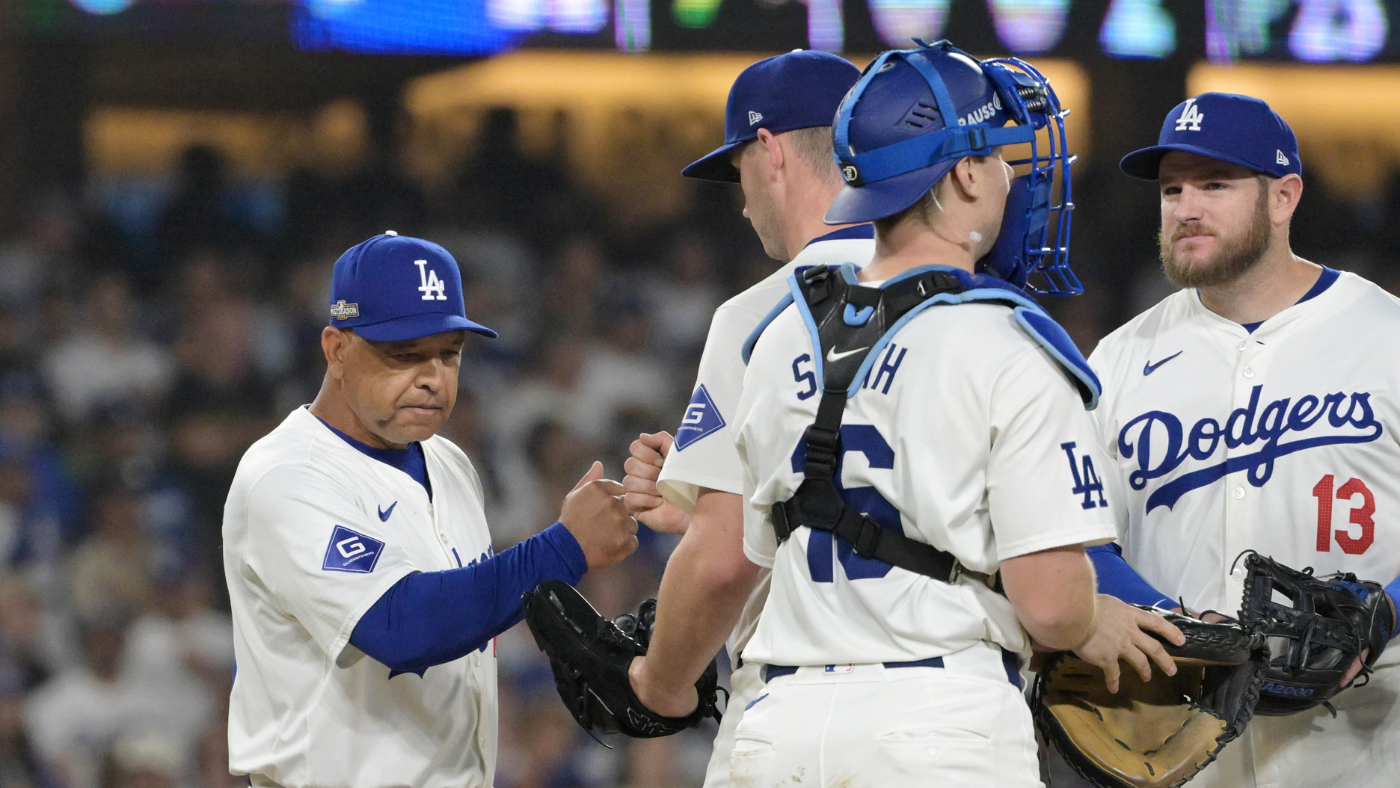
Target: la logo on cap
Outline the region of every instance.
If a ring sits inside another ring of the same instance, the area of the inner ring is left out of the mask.
[[[447,284],[439,278],[436,272],[426,268],[428,261],[424,258],[413,262],[419,268],[421,285],[418,289],[422,294],[422,300],[427,301],[436,300],[440,301],[447,300],[445,292]]]
[[[1200,125],[1205,117],[1204,113],[1201,113],[1195,104],[1196,98],[1191,98],[1186,101],[1184,110],[1178,119],[1175,128],[1176,131],[1183,131],[1187,130],[1196,131],[1200,131]]]

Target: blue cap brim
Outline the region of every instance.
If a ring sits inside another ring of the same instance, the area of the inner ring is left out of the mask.
[[[493,339],[498,337],[497,332],[474,322],[464,317],[440,313],[426,313],[406,316],[368,325],[351,327],[357,334],[372,342],[397,342],[410,340],[441,333],[463,330],[482,335]]]
[[[824,216],[824,223],[834,225],[869,222],[895,215],[913,205],[955,166],[960,159],[939,162],[928,167],[857,187],[845,185],[835,198]]]
[[[1258,165],[1220,151],[1199,146],[1184,144],[1170,144],[1155,146],[1132,152],[1120,161],[1120,170],[1129,176],[1144,180],[1155,181],[1159,179],[1159,169],[1161,160],[1167,153],[1175,151],[1185,152],[1238,165],[1256,172],[1271,174],[1266,170],[1261,169]]]
[[[730,183],[738,183],[740,179],[739,173],[730,160],[730,152],[752,140],[743,140],[738,142],[725,144],[687,166],[681,172],[682,176],[710,181]]]

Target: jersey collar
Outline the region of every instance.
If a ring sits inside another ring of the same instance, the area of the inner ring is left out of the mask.
[[[1254,330],[1215,313],[1203,304],[1197,287],[1184,290],[1191,308],[1234,335],[1258,338],[1274,335],[1335,300],[1336,293],[1347,289],[1341,272],[1323,266],[1323,272],[1316,284],[1298,301],[1269,318],[1255,325]]]
[[[808,242],[803,248],[822,242],[840,240],[863,239],[869,240],[874,238],[874,228],[872,224],[866,223],[841,228],[815,238]]]

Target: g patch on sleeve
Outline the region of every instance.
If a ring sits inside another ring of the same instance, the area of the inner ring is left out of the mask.
[[[696,390],[688,405],[680,425],[677,430],[674,443],[677,450],[681,450],[724,427],[727,424],[702,383]]]
[[[341,525],[335,525],[323,561],[322,570],[358,573],[369,573],[373,571],[385,546],[383,542],[356,532]]]

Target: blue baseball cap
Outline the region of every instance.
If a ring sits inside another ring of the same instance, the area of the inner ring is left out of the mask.
[[[764,59],[746,68],[736,79],[729,93],[726,109],[725,144],[681,170],[683,176],[706,180],[739,183],[739,173],[729,160],[729,154],[736,148],[756,138],[758,129],[763,128],[774,134],[797,129],[832,125],[837,108],[846,93],[860,77],[860,70],[842,58],[825,52],[797,50],[790,53]]]
[[[454,258],[443,247],[427,241],[389,232],[373,237],[347,250],[335,263],[330,295],[330,326],[353,330],[366,339],[378,342],[403,341],[440,333],[465,330],[496,339],[497,333],[466,318],[460,271]]]
[[[1162,127],[1157,145],[1130,153],[1120,161],[1120,169],[1131,177],[1156,181],[1161,160],[1170,151],[1182,151],[1236,164],[1257,172],[1277,177],[1302,172],[1296,136],[1287,123],[1262,100],[1244,95],[1212,92],[1188,99],[1170,112]]]

